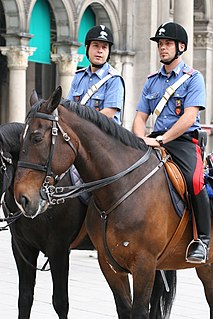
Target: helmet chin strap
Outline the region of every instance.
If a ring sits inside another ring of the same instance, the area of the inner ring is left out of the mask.
[[[160,60],[160,62],[166,65],[170,65],[174,60],[178,58],[177,54],[176,56],[175,54],[174,58],[169,61],[164,61]]]
[[[106,62],[102,63],[104,64],[97,64],[91,63],[92,67],[98,68],[102,68],[103,66]]]

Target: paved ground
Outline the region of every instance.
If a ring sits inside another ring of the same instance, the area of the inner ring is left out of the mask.
[[[76,319],[104,319],[117,318],[112,294],[98,266],[97,260],[94,252],[82,251],[73,251],[71,258],[71,269],[69,278],[70,300],[70,307],[69,318]],[[208,312],[208,307],[204,295],[203,289],[199,280],[196,276],[194,269],[190,270],[184,270],[178,271],[178,281],[177,294],[170,319],[209,319]],[[0,319],[17,319],[17,296],[18,276],[10,245],[10,235],[9,231],[2,231],[0,234]],[[51,300],[51,293],[52,289],[50,272],[38,272],[35,293],[35,298],[31,316],[31,319],[58,319],[52,307]],[[42,254],[39,258],[39,265],[43,266],[45,260]]]

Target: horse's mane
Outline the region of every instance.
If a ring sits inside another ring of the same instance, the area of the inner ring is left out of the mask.
[[[138,149],[146,150],[148,148],[147,147],[144,141],[126,129],[117,124],[116,122],[108,118],[108,117],[101,113],[90,107],[80,105],[80,104],[73,101],[67,100],[62,100],[61,105],[73,112],[74,112],[82,118],[86,120],[90,121],[97,126],[104,132],[114,137],[126,145]]]
[[[8,123],[0,125],[0,145],[3,151],[12,152],[19,152],[20,150],[20,135],[24,127],[24,124],[15,122],[11,123]]]

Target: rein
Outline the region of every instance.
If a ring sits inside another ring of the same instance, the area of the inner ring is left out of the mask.
[[[38,112],[31,116],[30,118],[40,118],[46,120],[52,121],[52,136],[50,152],[47,164],[43,165],[33,163],[29,162],[19,161],[18,162],[17,166],[20,167],[38,170],[47,173],[43,183],[40,193],[41,197],[48,200],[51,205],[64,203],[65,199],[77,197],[85,192],[91,192],[95,190],[110,184],[118,180],[134,170],[144,163],[148,160],[151,154],[152,148],[149,146],[147,152],[136,162],[127,169],[116,174],[112,176],[98,180],[82,184],[78,186],[77,185],[64,187],[55,187],[54,185],[50,185],[50,179],[54,176],[56,182],[58,180],[58,176],[55,176],[51,170],[51,166],[56,138],[58,135],[58,129],[62,134],[64,139],[70,146],[76,157],[77,155],[77,151],[70,138],[68,134],[61,127],[58,122],[59,120],[58,111],[56,108],[53,113],[49,114]],[[23,135],[23,139],[25,135],[29,126],[28,122],[27,124]]]
[[[0,231],[7,230],[8,230],[8,227],[14,223],[22,215],[21,211],[17,211],[16,213],[12,214],[6,206],[5,208],[5,199],[4,201],[5,193],[5,187],[3,187],[1,199],[0,206],[1,207],[7,212],[7,216],[3,217],[5,218],[0,218],[0,222],[5,222],[8,224],[0,228]],[[7,165],[13,165],[13,162],[11,158],[4,155],[4,152],[1,148],[0,153],[0,164],[1,162],[0,170],[4,172],[6,175]]]
[[[8,230],[9,227],[11,233],[13,237],[13,241],[21,257],[25,262],[27,264],[33,268],[35,270],[44,271],[48,271],[51,269],[45,269],[48,262],[48,258],[44,265],[40,268],[34,267],[24,255],[19,246],[14,233],[14,229],[10,226],[14,224],[21,216],[23,216],[22,212],[19,210],[14,213],[11,213],[6,203],[5,198],[5,192],[3,192],[1,199],[0,206],[6,216],[4,218],[0,218],[0,222],[5,222],[8,224],[7,225],[0,227],[0,231]],[[1,163],[0,170],[3,170],[6,175],[7,165],[12,165],[13,163],[12,159],[9,157],[5,156],[3,150],[0,150],[0,161]]]
[[[8,217],[0,219],[0,222],[7,222],[7,225],[3,227],[0,228],[0,231],[4,230],[8,230],[8,227],[12,225],[15,222],[22,216],[23,216],[22,212],[18,211],[12,214],[9,209],[4,199],[5,193],[4,193],[2,197],[2,199],[3,199],[1,204],[4,211],[5,212],[7,213]],[[16,236],[12,227],[10,227],[10,230],[13,237],[13,241],[16,247],[19,254],[26,264],[28,265],[35,270],[44,271],[48,271],[51,269],[45,269],[47,264],[48,264],[48,258],[47,260],[42,267],[42,268],[35,267],[24,255],[21,249],[18,244],[17,239],[16,241]]]
[[[12,159],[10,157],[6,157],[4,154],[3,150],[1,148],[0,153],[0,161],[1,163],[0,170],[6,171],[7,168],[7,164],[12,165]]]
[[[4,196],[5,198],[5,193],[3,193],[0,205],[3,209],[4,213],[6,212],[7,216],[8,217],[0,218],[0,222],[5,222],[8,224],[0,228],[0,231],[7,230],[9,229],[7,228],[11,225],[22,216],[22,212],[20,211],[14,212],[16,213],[11,213],[6,204],[5,201]]]
[[[134,170],[140,166],[147,161],[150,157],[152,149],[153,148],[149,147],[146,153],[137,161],[132,165],[125,170],[118,173],[112,176],[94,181],[86,183],[82,183],[82,184],[78,186],[74,185],[75,186],[57,187],[51,186],[51,192],[50,197],[52,198],[51,203],[52,204],[59,204],[64,200],[68,198],[73,198],[78,196],[85,192],[91,192],[95,190],[110,184],[118,180]],[[66,193],[62,193],[65,191],[63,190],[71,190]]]

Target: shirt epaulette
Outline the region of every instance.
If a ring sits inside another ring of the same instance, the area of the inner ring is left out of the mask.
[[[186,74],[192,75],[194,72],[198,72],[196,70],[188,66],[187,66],[185,67],[184,67],[182,72]]]
[[[84,68],[82,68],[75,71],[75,73],[83,72],[88,68],[86,67]]]
[[[111,66],[110,67],[108,71],[110,75],[111,74],[113,76],[120,76],[120,73],[115,69]]]
[[[148,75],[148,78],[155,76],[159,74],[159,71],[157,71]]]

